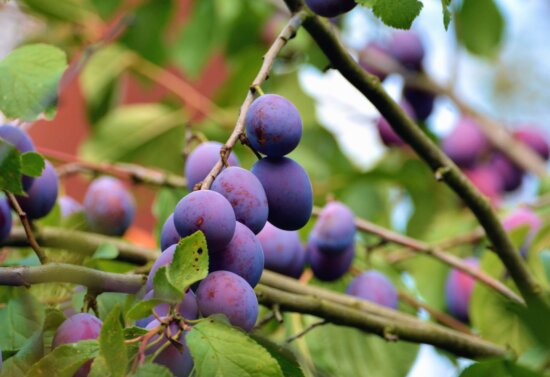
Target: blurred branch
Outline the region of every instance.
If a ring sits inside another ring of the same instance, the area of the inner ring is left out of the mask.
[[[286,344],[289,344],[294,341],[304,336],[311,331],[317,327],[322,326],[328,323],[327,321],[323,319],[324,320],[320,320],[313,323],[303,330],[287,338],[285,341]]]
[[[186,188],[186,181],[183,177],[157,169],[147,168],[140,165],[125,163],[97,163],[83,160],[71,155],[61,152],[39,147],[38,149],[40,153],[53,160],[67,162],[66,164],[56,168],[60,178],[72,175],[78,173],[84,173],[89,172],[106,174],[125,179],[129,179],[136,183],[140,183],[175,188]]]
[[[388,121],[396,133],[411,146],[414,151],[430,166],[437,178],[446,182],[473,212],[484,229],[495,251],[504,264],[525,300],[549,306],[542,288],[529,271],[526,264],[512,243],[499,220],[489,200],[480,193],[460,170],[434,143],[385,91],[378,78],[365,72],[354,60],[335,35],[326,21],[308,12],[308,16],[304,20],[303,25],[329,60],[332,68],[337,70],[371,102]],[[302,0],[284,0],[290,10],[294,12],[304,10],[304,4]]]
[[[5,193],[12,208],[17,214],[19,216],[24,232],[23,232],[25,240],[27,241],[29,246],[33,249],[37,256],[41,264],[47,263],[47,258],[44,252],[41,248],[36,239],[33,233],[32,227],[28,219],[27,215],[21,208],[16,198],[11,192],[5,191]]]
[[[297,13],[292,17],[273,43],[263,58],[263,63],[257,75],[250,86],[246,97],[241,107],[239,116],[234,129],[220,152],[221,158],[212,169],[202,183],[201,189],[209,189],[216,176],[220,173],[224,166],[225,162],[236,142],[240,140],[242,135],[244,135],[245,119],[247,111],[254,99],[254,95],[261,86],[268,78],[274,61],[281,50],[289,40],[293,38],[296,32],[301,25],[305,17],[305,13]]]
[[[510,299],[519,303],[525,304],[523,299],[501,282],[493,278],[482,271],[466,264],[463,260],[453,255],[446,253],[438,246],[431,245],[421,241],[392,231],[360,218],[356,218],[356,227],[361,231],[375,235],[388,242],[404,246],[414,252],[427,255],[439,260],[444,263],[465,273]],[[316,207],[313,211],[313,215],[319,215],[320,209]]]

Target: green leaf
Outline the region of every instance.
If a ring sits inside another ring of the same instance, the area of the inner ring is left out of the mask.
[[[504,360],[496,359],[498,360],[493,360],[477,363],[465,369],[460,375],[460,377],[485,377],[489,376],[508,377],[543,377],[543,375],[518,365],[509,360]]]
[[[100,354],[104,359],[112,377],[122,377],[125,375],[128,362],[128,357],[126,347],[124,341],[124,334],[120,319],[121,312],[118,306],[113,309],[106,318],[101,329],[99,340]]]
[[[127,320],[131,321],[139,319],[144,318],[152,314],[152,309],[158,305],[163,303],[163,301],[158,299],[152,299],[150,300],[140,301],[135,304],[126,314]]]
[[[168,277],[168,270],[165,265],[157,270],[153,279],[153,283],[154,293],[155,298],[164,301],[175,303],[179,302],[183,297],[183,292],[176,288],[170,281]]]
[[[32,367],[26,375],[26,377],[72,377],[77,370],[87,361],[94,358],[98,355],[98,344],[97,340],[85,340],[75,343],[62,345],[56,348]]]
[[[443,21],[445,29],[446,30],[448,30],[448,27],[451,20],[451,12],[449,8],[451,3],[451,0],[441,0],[443,16]]]
[[[153,363],[143,365],[138,369],[134,375],[134,377],[173,377],[173,375],[169,369],[161,365]]]
[[[492,56],[497,52],[504,34],[504,20],[500,11],[493,0],[464,0],[462,6],[457,13],[455,19],[457,36],[459,41],[463,45],[473,54],[484,56]]]
[[[355,329],[332,325],[325,325],[309,332],[304,337],[309,351],[317,367],[328,375],[343,377],[376,377],[380,376],[389,377],[397,377],[406,376],[416,358],[418,351],[418,345],[403,342],[393,343],[376,336],[367,334]],[[318,320],[308,316],[303,326],[306,326]]]
[[[24,376],[34,363],[35,363],[43,356],[44,348],[43,334],[42,331],[37,331],[19,351],[5,362],[2,366],[0,374],[0,377],[19,376]]]
[[[91,0],[91,2],[102,18],[109,20],[115,13],[122,3],[123,0]]]
[[[408,29],[411,27],[412,23],[419,14],[424,5],[417,0],[377,0],[373,7],[374,14],[382,20],[386,25],[400,29]]]
[[[101,355],[94,359],[91,367],[90,372],[87,377],[100,377],[111,376],[109,367],[107,364],[107,360],[106,362],[105,358]]]
[[[67,66],[67,59],[65,53],[56,47],[44,44],[36,44],[20,47],[12,52],[0,62],[0,102],[0,110],[9,118],[18,118],[31,121],[37,118],[39,114],[48,110],[56,101],[59,81]]]
[[[15,194],[23,194],[21,170],[21,161],[19,152],[12,144],[7,142],[0,138],[0,190],[6,190]]]
[[[169,265],[167,271],[168,278],[172,285],[181,292],[185,292],[188,287],[197,282],[205,278],[208,274],[209,257],[205,236],[200,230],[191,235],[181,239],[176,248],[172,261]]]
[[[280,366],[267,350],[259,345],[245,333],[221,322],[209,319],[196,324],[186,336],[186,341],[194,360],[197,376],[202,377],[226,376],[255,377],[284,377]]]
[[[116,259],[119,254],[119,252],[116,246],[110,243],[103,243],[98,246],[98,247],[94,253],[91,258],[94,259]]]
[[[304,377],[304,374],[295,356],[290,349],[285,348],[273,342],[266,338],[258,336],[252,335],[252,338],[258,342],[262,346],[276,359],[285,377]]]
[[[43,158],[40,154],[33,152],[28,152],[21,154],[21,174],[33,177],[37,177],[41,176],[42,172],[45,167],[45,163]]]
[[[547,250],[544,250],[539,253],[539,257],[541,261],[547,281],[550,283],[550,249],[545,249]]]
[[[2,336],[0,336],[0,349],[4,351],[20,349],[35,332],[41,329],[44,319],[44,306],[40,303],[24,288],[13,289],[13,295],[8,301],[4,308],[0,309],[0,329],[2,329]]]
[[[44,17],[46,17],[55,21],[66,21],[78,23],[79,21],[83,21],[92,17],[90,10],[86,5],[86,2],[78,0],[67,0],[51,2],[45,2],[42,0],[21,0],[27,9],[26,10]]]

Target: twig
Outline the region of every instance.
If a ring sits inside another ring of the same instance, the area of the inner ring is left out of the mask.
[[[520,303],[525,304],[524,300],[504,284],[488,275],[482,271],[466,264],[459,258],[453,255],[447,253],[437,246],[433,246],[418,240],[399,234],[360,218],[356,218],[356,228],[367,233],[373,234],[389,242],[407,247],[409,250],[431,256],[450,266],[462,271],[508,298]],[[313,212],[314,216],[319,214],[321,208],[314,208]]]
[[[16,198],[11,192],[5,191],[7,197],[13,210],[16,212],[19,217],[25,233],[26,238],[28,241],[28,245],[33,249],[37,256],[41,264],[47,263],[47,258],[45,252],[41,248],[36,239],[33,233],[31,225],[28,219],[27,215],[21,208],[18,203]]]
[[[244,132],[246,112],[254,100],[254,94],[264,81],[268,79],[271,68],[277,56],[281,50],[294,35],[302,23],[306,13],[297,13],[292,17],[273,43],[264,57],[263,63],[257,75],[250,86],[246,97],[241,107],[239,116],[234,129],[225,144],[224,149],[225,156],[229,156],[233,147],[240,137]],[[223,155],[204,180],[201,185],[201,189],[209,189],[213,181],[223,168]]]
[[[363,70],[350,55],[328,25],[309,11],[307,16],[304,20],[303,25],[329,60],[332,67],[337,70],[371,102],[388,121],[394,130],[430,167],[435,172],[444,172],[441,178],[466,204],[475,215],[484,229],[497,254],[507,269],[522,295],[526,301],[532,300],[534,304],[541,304],[545,307],[550,307],[546,299],[542,288],[529,271],[526,264],[505,231],[488,199],[482,195],[460,170],[413,121],[388,94],[381,85],[379,79]],[[291,12],[304,12],[304,4],[302,0],[284,0]]]
[[[329,322],[326,320],[322,320],[315,322],[310,325],[306,328],[298,333],[292,336],[291,336],[285,340],[285,344],[289,344],[294,341],[305,335],[317,327],[327,324]]]

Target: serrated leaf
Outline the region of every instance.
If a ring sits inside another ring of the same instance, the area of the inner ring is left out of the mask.
[[[229,376],[252,377],[284,377],[279,365],[266,349],[262,347],[246,334],[239,330],[220,322],[209,319],[196,324],[186,336],[186,341],[194,361],[197,376],[202,377]]]
[[[163,266],[157,270],[153,279],[154,297],[157,299],[173,303],[179,302],[183,297],[183,292],[178,290],[168,279],[167,267]]]
[[[262,346],[276,359],[285,377],[304,377],[304,374],[295,356],[290,349],[285,348],[273,342],[266,338],[258,336],[253,335],[252,338],[258,342]]]
[[[97,340],[85,340],[75,343],[62,345],[54,349],[51,353],[47,355],[32,367],[26,375],[26,377],[72,377],[77,370],[87,361],[94,358],[98,355],[99,348]]]
[[[17,118],[32,121],[41,113],[47,110],[55,104],[58,86],[61,77],[67,66],[67,59],[65,53],[57,47],[44,44],[35,44],[21,47],[13,51],[0,62],[0,110],[9,118]]]
[[[451,0],[441,0],[443,17],[443,21],[445,29],[446,31],[448,28],[449,24],[451,20],[451,13],[449,7],[451,3]]]
[[[200,230],[191,235],[181,239],[176,248],[172,262],[168,265],[167,274],[169,280],[174,287],[183,293],[189,287],[193,284],[205,278],[208,274],[208,269],[209,259],[207,246],[205,236]]]
[[[381,19],[386,25],[400,29],[409,29],[416,18],[419,14],[423,7],[423,4],[417,0],[377,0],[372,8],[375,15]]]
[[[518,365],[509,360],[505,360],[497,359],[498,360],[493,360],[477,363],[465,369],[460,375],[460,377],[485,377],[489,376],[508,377],[543,377],[543,375]]]
[[[35,152],[28,152],[21,154],[21,174],[33,177],[37,177],[41,176],[43,169],[44,171],[45,165],[44,158],[39,154]]]
[[[15,194],[23,194],[23,191],[21,179],[21,161],[19,152],[12,144],[7,142],[0,138],[0,190],[6,190]]]
[[[134,377],[173,377],[173,375],[169,369],[159,364],[150,363],[143,365],[138,369],[134,375]]]
[[[126,314],[127,320],[131,321],[147,317],[147,316],[151,315],[153,308],[158,305],[163,303],[163,301],[158,299],[150,299],[152,300],[141,301],[135,304]]]
[[[504,19],[500,11],[493,0],[464,0],[462,6],[456,14],[455,21],[457,34],[459,42],[467,48],[471,53],[483,56],[492,56],[497,52],[504,33]]]
[[[106,317],[101,329],[99,340],[100,354],[105,360],[108,369],[112,377],[123,377],[126,372],[126,368],[128,361],[128,357],[126,347],[124,341],[124,334],[122,326],[120,322],[120,309],[117,305]]]

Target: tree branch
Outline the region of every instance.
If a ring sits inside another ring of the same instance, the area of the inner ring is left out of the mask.
[[[82,254],[91,256],[101,244],[110,244],[115,246],[119,253],[118,259],[141,265],[145,264],[156,259],[159,254],[158,250],[146,248],[132,244],[120,239],[81,231],[50,227],[45,227],[36,231],[36,240],[45,247],[57,248],[74,251]],[[20,227],[13,227],[9,237],[4,242],[0,242],[0,246],[23,247],[30,246],[30,242],[25,233],[24,229]]]
[[[71,283],[85,286],[99,292],[110,292],[137,293],[146,281],[146,275],[138,275],[120,274],[104,272],[80,266],[60,263],[52,263],[35,267],[0,267],[0,285],[29,287],[33,284],[48,283]]]
[[[309,12],[303,23],[306,29],[330,61],[332,68],[336,69],[372,103],[388,121],[396,133],[411,146],[420,157],[428,164],[435,174],[448,184],[464,201],[476,216],[494,247],[495,251],[504,264],[521,293],[527,301],[532,300],[548,305],[544,297],[542,288],[529,272],[525,263],[507,235],[487,198],[480,194],[472,184],[454,163],[444,154],[383,89],[378,78],[365,72],[352,58],[340,42],[326,22]],[[291,11],[295,12],[303,7],[303,0],[284,0]]]
[[[28,219],[27,215],[21,208],[15,197],[11,192],[5,191],[5,193],[12,208],[17,214],[19,217],[24,230],[24,236],[29,246],[33,249],[37,256],[41,264],[47,263],[47,258],[44,252],[41,248],[34,235],[32,229],[32,227]]]
[[[507,351],[496,345],[478,338],[448,329],[438,325],[432,324],[418,320],[414,323],[408,322],[403,323],[371,314],[327,300],[321,297],[299,295],[279,290],[259,283],[255,289],[260,303],[267,306],[277,303],[282,310],[318,316],[334,324],[354,327],[380,336],[390,340],[400,339],[406,341],[430,344],[458,355],[471,358],[502,356],[506,355]]]
[[[267,80],[275,59],[281,50],[292,37],[293,37],[305,18],[305,13],[297,13],[292,17],[273,43],[264,57],[263,63],[257,75],[250,86],[246,97],[241,107],[239,116],[234,129],[220,152],[221,158],[216,164],[201,184],[201,189],[209,189],[214,180],[224,167],[224,162],[235,144],[244,133],[246,114],[254,99],[254,95],[263,82]]]

